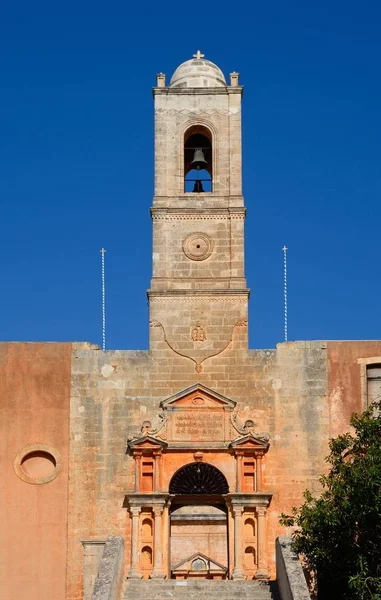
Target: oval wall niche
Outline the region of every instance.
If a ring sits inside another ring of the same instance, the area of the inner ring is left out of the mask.
[[[47,483],[56,478],[59,473],[61,466],[61,459],[57,450],[46,444],[32,444],[19,451],[14,460],[14,468],[16,473],[20,479],[27,483],[36,484],[42,484]]]
[[[37,451],[31,452],[24,456],[21,462],[22,469],[26,476],[34,478],[46,477],[51,475],[54,471],[56,466],[56,462],[52,454],[45,451]]]

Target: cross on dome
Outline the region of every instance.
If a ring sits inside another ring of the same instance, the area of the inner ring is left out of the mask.
[[[196,59],[200,59],[205,57],[205,55],[200,52],[202,51],[198,50],[197,51],[195,55],[194,53],[193,57]]]
[[[226,80],[220,68],[209,60],[206,59],[204,54],[199,49],[193,56],[193,57],[179,65],[172,76],[169,87],[173,88],[182,87],[198,88],[207,87],[226,87]]]

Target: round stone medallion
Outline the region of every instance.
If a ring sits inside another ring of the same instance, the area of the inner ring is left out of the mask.
[[[192,260],[201,261],[206,259],[212,254],[213,248],[213,243],[209,236],[204,233],[198,232],[190,235],[184,240],[183,245],[183,250],[185,254],[188,258]]]
[[[61,469],[61,458],[59,452],[54,448],[45,444],[33,444],[25,447],[17,453],[14,462],[14,468],[16,473],[20,479],[27,483],[34,484],[41,484],[50,482],[57,477]]]

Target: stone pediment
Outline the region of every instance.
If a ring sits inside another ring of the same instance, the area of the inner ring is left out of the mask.
[[[172,572],[176,575],[176,572],[196,572],[194,573],[207,571],[209,572],[225,574],[227,572],[227,568],[216,561],[205,555],[199,552],[183,560],[177,564],[172,568]]]
[[[212,446],[216,444],[227,444],[232,438],[231,432],[230,417],[236,405],[234,401],[198,383],[162,401],[161,407],[166,417],[167,435],[166,439],[176,445],[191,447],[199,447]]]
[[[147,450],[164,449],[169,445],[164,441],[148,434],[146,434],[136,439],[129,440],[129,446],[132,450],[141,451]]]
[[[165,410],[169,410],[177,408],[195,408],[199,409],[216,408],[230,409],[232,411],[236,405],[236,402],[220,394],[201,384],[196,384],[162,401],[159,405]]]
[[[265,434],[262,435],[260,434],[255,435],[251,433],[249,433],[234,440],[230,443],[230,447],[231,447],[237,450],[254,450],[267,452],[269,445],[269,437]]]
[[[251,419],[247,420],[240,426],[235,412],[236,402],[199,383],[198,383],[160,402],[161,413],[153,417],[156,426],[150,421],[144,421],[139,434],[128,440],[128,447],[134,450],[141,448],[154,448],[158,445],[162,448],[174,449],[185,448],[193,449],[214,448],[237,448],[267,451],[268,447],[268,435],[254,433],[255,423]]]

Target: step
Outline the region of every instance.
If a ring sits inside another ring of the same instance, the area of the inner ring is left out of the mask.
[[[270,600],[273,598],[272,591],[272,586],[269,582],[255,581],[222,581],[204,580],[200,581],[182,580],[126,580],[124,591],[124,600],[171,600]]]

